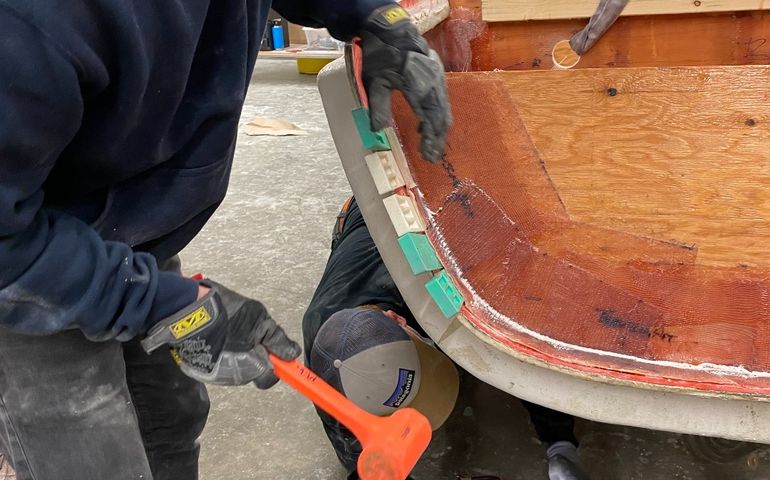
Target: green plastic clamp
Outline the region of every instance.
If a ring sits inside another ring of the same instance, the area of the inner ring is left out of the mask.
[[[391,146],[387,137],[382,130],[375,132],[371,130],[371,123],[368,108],[361,107],[353,110],[352,113],[360,138],[365,149],[373,151],[379,151],[390,150]]]
[[[417,233],[410,232],[399,237],[398,242],[412,270],[415,275],[430,271],[441,269],[442,265],[437,256],[426,235]]]
[[[464,302],[463,298],[445,271],[443,270],[425,285],[426,288],[444,315],[448,318],[450,318],[459,313]]]

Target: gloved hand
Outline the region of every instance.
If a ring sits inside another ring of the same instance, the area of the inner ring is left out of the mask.
[[[155,325],[141,343],[145,351],[149,353],[164,345],[171,347],[171,353],[185,374],[201,382],[223,385],[241,385],[252,381],[261,389],[269,388],[278,381],[268,356],[268,351],[285,360],[291,360],[299,356],[301,349],[299,345],[287,337],[282,328],[278,326],[261,303],[245,297],[210,280],[201,280],[200,285],[210,289],[205,295],[189,306]]]
[[[570,442],[566,441],[559,441],[551,445],[547,450],[549,480],[590,480],[588,475],[584,470],[580,461],[576,446]]]
[[[399,6],[387,6],[375,10],[367,20],[360,36],[363,57],[362,74],[363,84],[368,96],[371,119],[371,126],[374,131],[384,128],[391,119],[391,89],[400,90],[420,120],[421,150],[424,158],[434,163],[440,160],[443,155],[447,132],[452,120],[442,62],[435,51],[431,50],[412,22],[407,12]]]

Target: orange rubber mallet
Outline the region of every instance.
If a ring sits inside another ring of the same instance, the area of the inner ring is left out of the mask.
[[[413,408],[403,408],[386,417],[380,417],[369,413],[360,408],[298,361],[287,362],[271,354],[270,358],[278,378],[292,387],[310,400],[317,406],[338,420],[352,432],[362,445],[362,451],[357,464],[358,474],[362,480],[404,480],[420,458],[431,440],[432,430],[427,418]]]

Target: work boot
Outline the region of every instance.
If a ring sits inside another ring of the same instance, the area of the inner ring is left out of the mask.
[[[580,461],[576,446],[570,442],[566,441],[560,441],[549,446],[547,450],[549,480],[590,480],[589,476],[584,470]]]

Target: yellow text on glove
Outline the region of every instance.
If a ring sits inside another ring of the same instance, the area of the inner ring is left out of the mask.
[[[210,321],[211,317],[205,306],[202,306],[192,312],[170,326],[169,328],[173,336],[178,339],[183,337],[197,330]]]
[[[409,15],[407,11],[400,7],[392,7],[384,12],[382,15],[387,22],[392,25],[402,20],[409,19]]]

